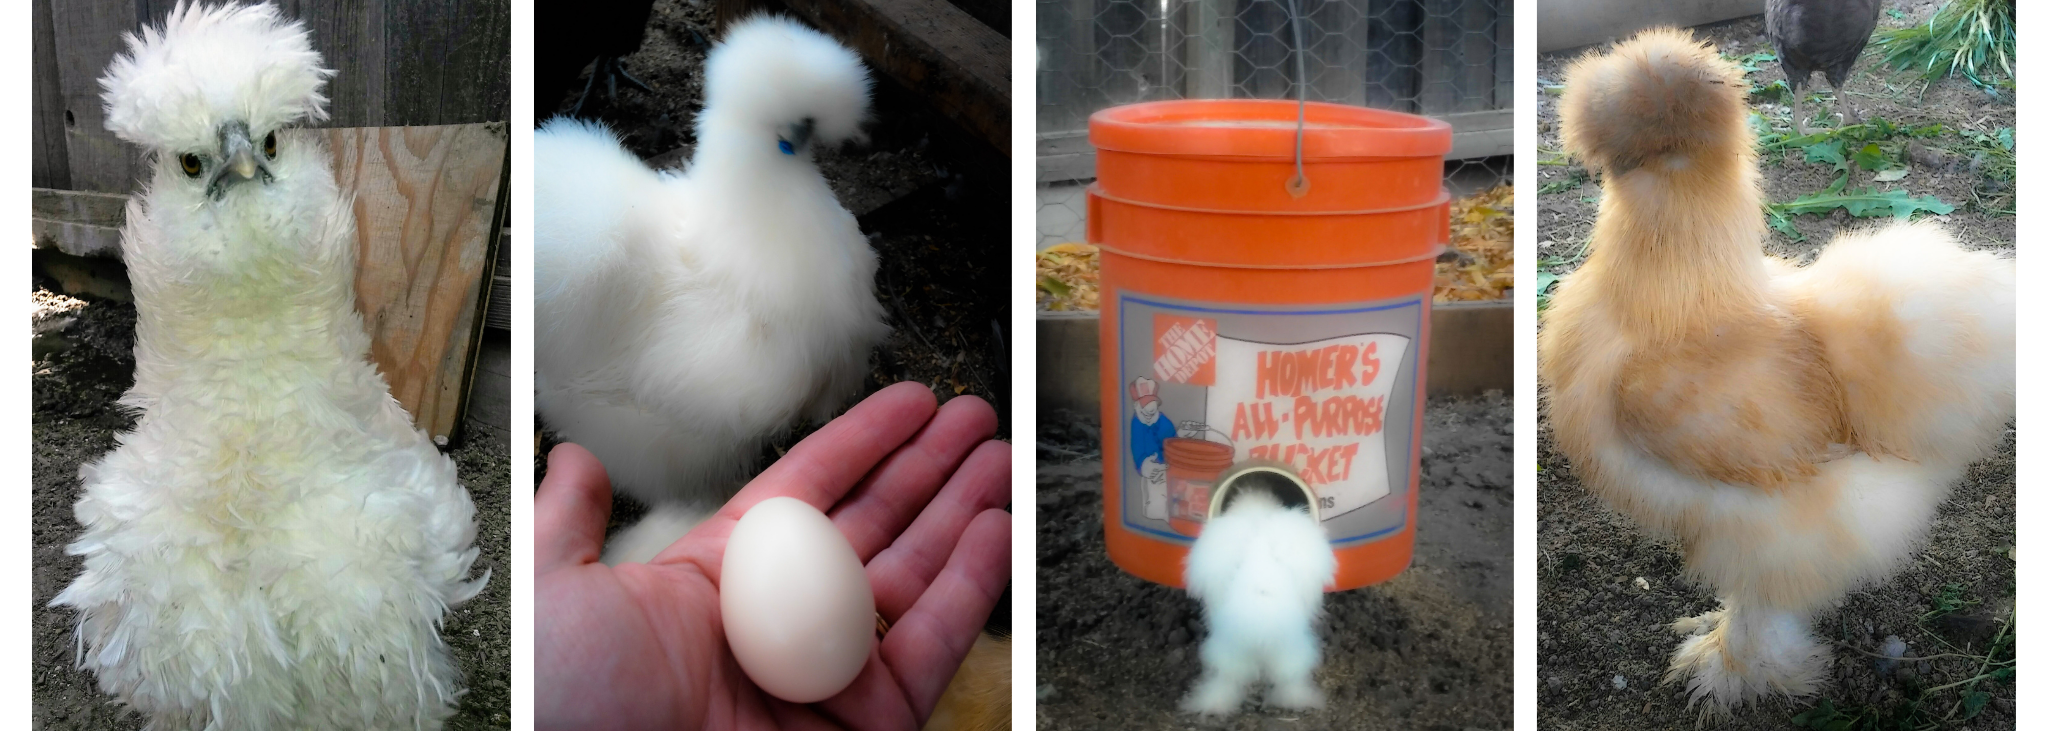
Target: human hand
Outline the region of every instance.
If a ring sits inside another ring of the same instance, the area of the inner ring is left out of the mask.
[[[550,455],[548,474],[535,496],[535,728],[667,729],[786,728],[914,729],[922,726],[1008,582],[1010,548],[1008,444],[991,440],[997,417],[985,401],[958,397],[934,413],[935,400],[926,387],[901,383],[878,392],[795,446],[718,511],[647,564],[604,565],[598,562],[612,496],[601,465],[580,446],[561,444]],[[777,495],[797,497],[827,513],[865,564],[879,612],[892,626],[850,687],[833,698],[808,706],[788,703],[760,691],[745,675],[725,643],[717,593],[725,543],[739,517],[752,505]]]

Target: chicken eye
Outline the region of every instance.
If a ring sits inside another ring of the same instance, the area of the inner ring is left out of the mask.
[[[263,152],[266,158],[271,159],[275,159],[277,152],[276,136],[274,131],[266,135],[263,145]]]
[[[196,177],[200,174],[202,167],[200,159],[196,154],[188,153],[184,153],[179,158],[183,172],[190,177]]]

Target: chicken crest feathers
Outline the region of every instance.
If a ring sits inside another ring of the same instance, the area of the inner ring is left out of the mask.
[[[859,127],[867,118],[872,80],[858,56],[832,38],[780,15],[758,15],[736,23],[706,59],[704,112],[698,118],[699,137],[710,137],[715,129],[771,131],[778,127],[813,119],[815,138],[829,145],[863,137]]]
[[[124,140],[156,150],[183,150],[213,144],[220,123],[237,119],[260,132],[304,121],[323,121],[328,118],[322,87],[334,71],[325,68],[302,23],[285,18],[275,6],[230,4],[213,6],[182,3],[169,14],[162,26],[124,35],[127,52],[115,58],[100,81],[106,110],[105,127]]]
[[[1660,28],[1645,31],[1604,54],[1595,52],[1574,62],[1565,73],[1565,91],[1559,104],[1565,150],[1594,168],[1620,174],[1664,155],[1725,156],[1750,148],[1753,135],[1747,126],[1746,87],[1740,68],[1682,29]]]

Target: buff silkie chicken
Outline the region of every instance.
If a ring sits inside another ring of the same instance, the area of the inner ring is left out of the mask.
[[[1716,590],[1721,608],[1671,625],[1683,638],[1667,672],[1710,717],[1762,696],[1811,694],[1829,678],[1829,649],[1811,631],[1812,618],[1858,586],[1880,581],[1914,553],[1951,486],[1966,467],[2000,442],[2014,414],[2015,270],[2011,258],[1966,250],[1934,223],[1901,223],[1836,237],[1816,261],[1803,267],[1763,256],[1762,195],[1741,70],[1683,31],[1659,28],[1570,66],[1560,108],[1566,149],[1604,177],[1604,193],[1584,264],[1557,288],[1542,329],[1538,350],[1555,438],[1585,486],[1647,531],[1674,538],[1683,552],[1686,574]]]
[[[1314,626],[1320,616],[1325,590],[1334,582],[1337,562],[1325,532],[1304,506],[1285,506],[1272,491],[1243,487],[1202,530],[1186,558],[1185,584],[1189,594],[1201,602],[1208,634],[1199,651],[1205,671],[1195,690],[1181,703],[1184,710],[1207,714],[1235,713],[1249,688],[1263,681],[1271,683],[1268,704],[1288,708],[1321,708],[1324,699],[1312,676],[1322,657]]]
[[[96,675],[101,690],[146,716],[156,729],[436,729],[451,713],[461,680],[438,630],[448,608],[478,594],[489,575],[472,580],[474,508],[451,463],[412,424],[369,359],[370,342],[352,298],[357,244],[350,197],[337,190],[326,149],[309,136],[284,134],[295,123],[325,119],[325,69],[304,28],[271,6],[180,6],[158,27],[132,34],[103,77],[108,129],[153,153],[153,174],[127,209],[122,248],[137,307],[135,384],[122,400],[139,418],[114,451],[81,469],[84,495],[74,510],[85,531],[68,551],[84,558],[85,571],[52,602],[76,610],[79,663]]]
[[[870,80],[858,57],[836,41],[786,18],[760,16],[738,22],[709,54],[694,157],[683,174],[655,173],[600,126],[570,119],[553,119],[535,133],[535,346],[537,408],[556,433],[587,448],[603,462],[616,490],[684,515],[647,524],[666,526],[644,544],[663,548],[752,475],[768,439],[804,420],[825,423],[861,389],[871,351],[888,331],[873,286],[878,259],[852,217],[837,201],[812,159],[814,149],[857,137],[868,109]]]

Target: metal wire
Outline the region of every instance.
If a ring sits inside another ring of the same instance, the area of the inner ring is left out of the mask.
[[[1296,65],[1296,81],[1298,108],[1297,130],[1295,142],[1295,161],[1297,172],[1295,178],[1288,183],[1287,190],[1296,198],[1304,197],[1310,188],[1305,173],[1303,154],[1303,145],[1305,134],[1305,106],[1307,95],[1306,56],[1307,50],[1302,40],[1300,15],[1295,0],[1288,0],[1287,5],[1294,38],[1294,54]]]

